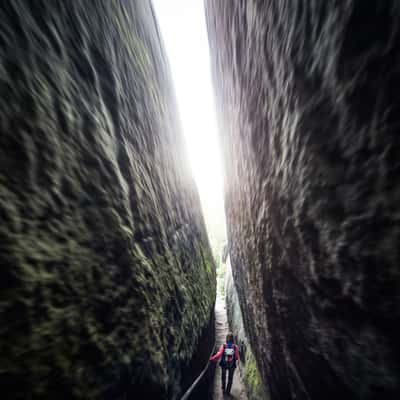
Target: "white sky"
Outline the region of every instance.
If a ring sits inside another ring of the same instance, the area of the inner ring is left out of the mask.
[[[225,228],[225,220],[223,206],[223,187],[220,156],[214,105],[214,101],[210,67],[209,50],[203,0],[153,0],[153,3],[171,67],[181,119],[189,153],[189,157],[199,192],[208,227],[222,222]],[[210,218],[222,219],[219,221],[209,221]]]

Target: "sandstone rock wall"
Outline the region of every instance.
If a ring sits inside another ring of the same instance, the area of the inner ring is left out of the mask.
[[[399,104],[400,10],[398,2],[257,0],[240,1],[206,0],[206,10],[225,168],[225,198],[231,261],[247,333],[259,365],[264,383],[270,388],[272,399],[394,399],[400,396],[399,328],[400,306],[399,250],[400,168]]]
[[[6,1],[0,3],[0,266],[0,377],[1,397],[9,399],[175,399],[203,368],[213,344],[213,305],[215,297],[215,272],[196,189],[188,166],[169,69],[150,2],[141,0],[51,1]]]
[[[239,346],[240,354],[240,361],[238,365],[248,398],[252,400],[266,400],[270,399],[270,395],[265,388],[262,382],[259,370],[257,366],[255,358],[245,331],[239,300],[232,274],[232,271],[229,256],[226,263],[225,282],[225,293],[226,307],[229,325],[234,335],[236,344]]]

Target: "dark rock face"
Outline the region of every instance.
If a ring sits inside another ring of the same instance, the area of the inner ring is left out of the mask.
[[[399,349],[400,325],[399,231],[400,191],[400,138],[397,127],[400,119],[400,69],[398,65],[400,54],[399,3],[395,1],[378,2],[360,1],[235,1],[208,0],[207,15],[214,78],[224,151],[226,183],[226,208],[232,267],[247,332],[265,384],[269,386],[273,399],[400,399]]]
[[[229,256],[226,263],[225,284],[225,295],[227,315],[230,328],[235,336],[235,341],[239,347],[240,351],[240,361],[238,364],[248,398],[252,400],[266,400],[270,399],[270,395],[265,389],[261,380],[260,373],[257,364],[244,328],[243,320],[237,292],[233,278]]]
[[[0,176],[0,308],[1,322],[0,345],[0,382],[2,398],[45,399],[175,399],[203,368],[213,344],[212,312],[215,295],[215,272],[196,189],[188,168],[169,71],[150,1],[10,1],[0,3],[0,85],[1,89]]]

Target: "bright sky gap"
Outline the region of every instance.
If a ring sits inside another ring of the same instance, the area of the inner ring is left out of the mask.
[[[223,201],[223,185],[219,147],[210,66],[208,42],[203,0],[153,0],[153,3],[170,64],[176,92],[180,115],[192,169],[198,188],[211,243],[214,248],[215,241],[220,242],[225,240],[225,219]]]

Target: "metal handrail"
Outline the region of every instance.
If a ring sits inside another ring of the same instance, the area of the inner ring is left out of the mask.
[[[210,364],[210,358],[214,352],[216,347],[216,343],[215,341],[211,354],[210,352],[210,356],[206,365],[200,374],[181,398],[180,400],[185,400],[189,399],[189,397],[206,372]]]

